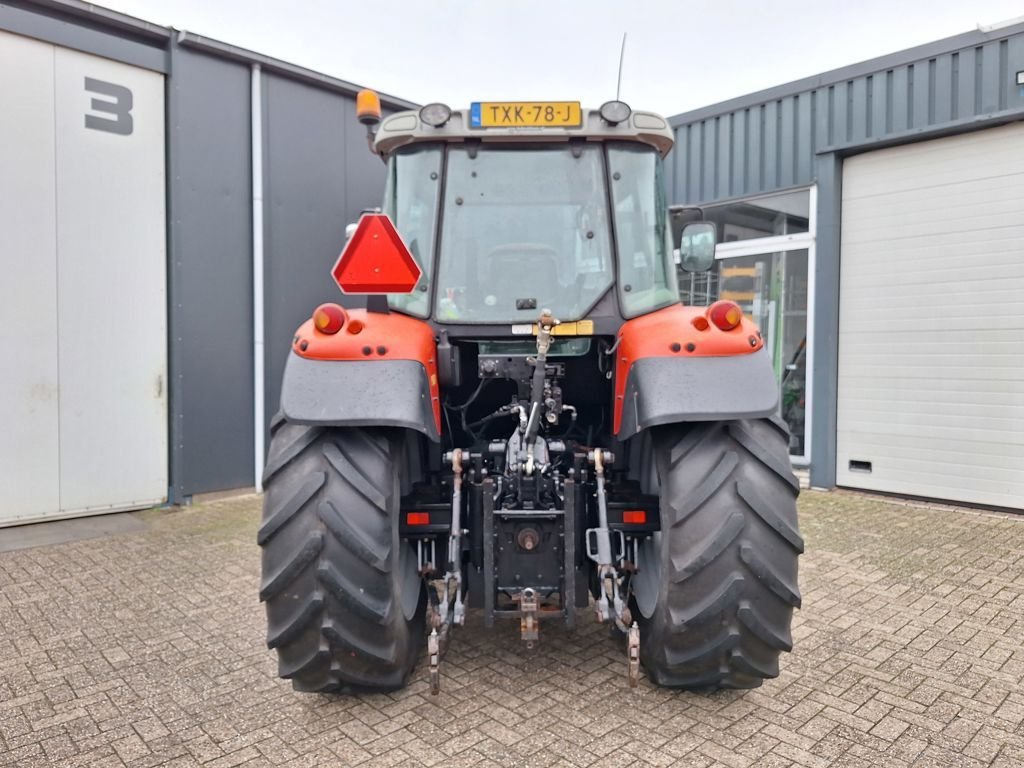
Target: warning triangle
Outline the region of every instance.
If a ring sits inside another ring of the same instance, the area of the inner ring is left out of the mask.
[[[332,275],[344,294],[411,293],[423,272],[402,240],[387,214],[363,214],[354,233],[340,255],[332,271]]]

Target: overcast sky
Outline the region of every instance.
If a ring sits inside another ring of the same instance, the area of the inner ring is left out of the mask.
[[[214,38],[420,103],[439,101],[462,107],[475,100],[580,100],[594,106],[614,97],[622,33],[628,33],[621,96],[635,108],[650,109],[670,115],[881,55],[1018,17],[1024,12],[1021,0],[762,0],[748,3],[737,0],[369,0],[104,0],[100,4],[143,19]]]

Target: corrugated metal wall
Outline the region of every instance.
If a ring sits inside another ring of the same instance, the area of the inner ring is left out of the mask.
[[[170,220],[171,377],[172,493],[181,496],[253,484],[252,237],[250,133],[250,69],[245,65],[176,46],[171,49],[168,116]]]
[[[294,332],[319,304],[329,300],[349,306],[365,306],[364,297],[343,296],[329,273],[344,245],[346,224],[358,221],[361,210],[382,204],[386,169],[380,158],[368,150],[365,128],[356,120],[354,97],[273,74],[264,74],[265,374],[266,425],[279,408],[282,376]]]
[[[836,405],[842,164],[845,156],[882,147],[1024,120],[1024,88],[1016,84],[1016,73],[1024,70],[1024,23],[988,31],[978,30],[671,117],[677,143],[668,166],[669,197],[676,203],[703,204],[750,196],[790,187],[817,183],[814,308],[812,312],[815,362],[813,373],[811,484],[827,488],[835,485]]]
[[[254,434],[252,293],[251,70],[244,51],[192,38],[171,48],[169,119],[174,120],[168,153],[172,175],[172,239],[174,258],[171,266],[172,496],[175,501],[202,492],[252,485]],[[264,377],[265,429],[279,406],[281,377],[294,331],[320,302],[343,298],[328,274],[344,243],[345,224],[357,220],[361,209],[381,204],[385,165],[367,149],[365,131],[355,118],[354,95],[333,84],[291,72],[262,57],[264,280]]]
[[[167,73],[166,142],[168,221],[168,399],[170,499],[179,502],[194,494],[253,485],[254,454],[252,165],[251,160],[251,65],[262,66],[265,390],[267,422],[278,407],[282,371],[294,330],[320,302],[342,298],[328,273],[344,243],[345,224],[357,220],[361,209],[381,204],[385,166],[367,150],[364,128],[355,120],[354,97],[358,86],[201,36],[170,30],[73,0],[0,2],[0,29]],[[393,110],[414,105],[384,94],[384,106]]]
[[[862,145],[1024,107],[1024,89],[1015,84],[1015,73],[1024,69],[1024,33],[1019,25],[992,33],[975,32],[740,99],[673,117],[677,144],[672,156],[672,199],[677,202],[703,203],[810,183],[814,178],[817,152]],[[964,43],[954,51],[934,52],[942,43],[949,44]]]
[[[318,300],[336,297],[326,272],[342,244],[344,225],[380,198],[384,167],[365,150],[362,133],[352,120],[353,85],[221,43],[167,30],[74,0],[0,2],[0,28],[159,71],[168,66],[169,376],[172,498],[250,483],[253,446],[251,209],[249,168],[249,65],[263,66],[266,269],[266,406],[269,415],[276,408],[281,370],[292,330]],[[842,153],[1024,118],[1024,90],[1015,84],[1015,73],[1024,70],[1024,24],[989,32],[977,31],[673,117],[678,143],[667,170],[674,202],[705,203],[818,181],[815,339],[820,351],[816,362],[813,481],[830,486],[834,451],[835,339],[838,327],[838,236]],[[391,99],[394,107],[412,106]]]

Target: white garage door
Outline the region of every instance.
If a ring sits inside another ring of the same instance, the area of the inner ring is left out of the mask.
[[[166,344],[163,77],[156,73],[0,31],[0,91],[5,97],[0,117],[0,398],[5,414],[0,434],[0,525],[143,506],[164,500],[167,489]]]
[[[1016,124],[970,134],[879,151],[847,159],[843,176],[838,402],[837,483],[845,486],[987,505],[1024,508],[1024,125]]]

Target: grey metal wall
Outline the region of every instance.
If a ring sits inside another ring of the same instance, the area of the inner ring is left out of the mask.
[[[1015,73],[1024,69],[1024,24],[988,32],[976,31],[673,117],[677,143],[672,156],[672,198],[677,202],[708,202],[810,183],[816,177],[815,156],[821,152],[843,151],[905,140],[933,131],[947,130],[982,119],[994,121],[1024,109],[1024,90],[1015,84]]]
[[[178,500],[196,493],[248,486],[253,484],[253,342],[250,126],[250,68],[244,65],[175,45],[171,47],[168,89],[168,214],[169,218],[170,418],[172,498]]]
[[[362,297],[344,297],[329,274],[343,246],[346,225],[357,220],[362,209],[382,204],[385,165],[367,149],[365,128],[356,121],[354,97],[272,74],[264,76],[263,103],[264,125],[265,320],[266,424],[279,407],[281,378],[295,329],[310,316],[313,309],[322,302],[333,301],[349,306],[364,306]]]
[[[813,183],[817,185],[814,333],[811,480],[813,486],[835,486],[838,349],[838,321],[842,164],[844,156],[877,148],[1024,120],[1024,87],[1016,85],[1016,73],[1024,70],[1024,23],[989,31],[974,31],[672,117],[676,140],[667,178],[673,203],[704,204]]]
[[[328,273],[343,245],[345,224],[356,220],[361,209],[381,203],[385,166],[367,151],[364,130],[354,118],[354,96],[359,86],[214,40],[172,30],[76,0],[8,0],[0,4],[0,28],[20,34],[166,73],[168,256],[168,375],[171,502],[180,502],[197,493],[252,486],[254,462],[252,165],[251,161],[251,68],[254,63],[262,67],[264,187],[265,393],[267,420],[277,410],[283,366],[293,332],[319,302],[341,298]],[[383,95],[386,110],[415,106]]]

